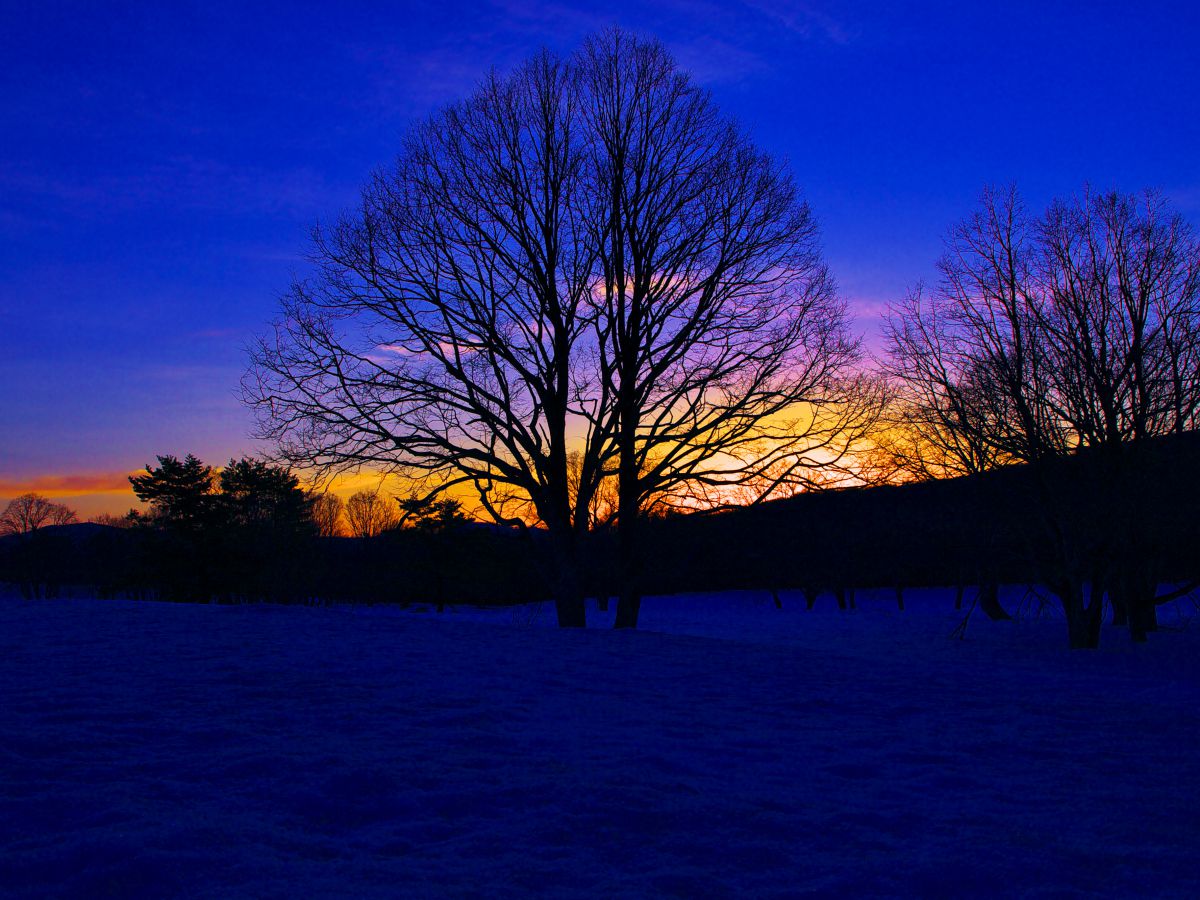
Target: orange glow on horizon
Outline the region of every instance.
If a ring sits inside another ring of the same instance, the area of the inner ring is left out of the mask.
[[[103,514],[122,516],[132,508],[145,510],[146,506],[133,493],[128,477],[147,473],[143,466],[126,472],[89,472],[51,473],[25,478],[11,478],[0,476],[0,511],[11,500],[23,494],[34,493],[69,506],[83,521]],[[322,483],[317,492],[327,491],[339,495],[344,500],[359,491],[377,491],[386,496],[404,496],[410,493],[398,477],[364,471],[337,475],[328,483]],[[305,489],[311,490],[315,485],[301,472],[297,472]],[[464,506],[470,508],[473,504],[464,501]],[[470,498],[458,497],[465,501]]]
[[[26,479],[12,479],[0,477],[0,497],[14,497],[28,493],[35,493],[51,498],[103,494],[129,494],[132,501],[132,492],[128,476],[145,470],[137,470],[128,472],[49,474]]]

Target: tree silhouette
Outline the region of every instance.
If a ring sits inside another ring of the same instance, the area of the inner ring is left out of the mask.
[[[461,501],[450,498],[431,500],[417,496],[397,499],[401,513],[398,524],[402,527],[440,533],[454,529],[468,523],[471,519],[463,512]]]
[[[484,509],[498,521],[521,525],[534,518],[546,524],[554,544],[559,619],[564,626],[584,624],[574,560],[575,521],[567,486],[568,409],[576,384],[571,366],[580,349],[592,261],[584,224],[589,211],[582,202],[575,91],[566,64],[547,53],[533,59],[508,78],[492,73],[472,98],[452,106],[408,135],[394,171],[379,174],[364,190],[361,210],[315,236],[320,275],[293,287],[274,335],[257,346],[246,397],[260,411],[261,435],[276,440],[288,460],[328,469],[368,465],[401,473],[435,493],[461,483],[474,488]],[[589,480],[598,477],[597,442],[589,441]]]
[[[360,538],[373,538],[394,527],[399,523],[399,514],[393,502],[378,491],[364,491],[353,494],[346,503],[346,515],[351,535]]]
[[[70,524],[78,521],[76,514],[68,507],[62,504],[55,503],[36,493],[26,493],[15,498],[7,504],[0,516],[0,535],[9,534],[26,534],[34,532],[45,526]]]
[[[759,152],[677,67],[662,47],[614,30],[591,41],[568,61],[544,51],[506,78],[493,73],[471,98],[444,111],[408,135],[396,167],[365,187],[360,208],[316,236],[317,275],[292,287],[275,330],[254,351],[244,393],[259,414],[260,436],[277,441],[282,459],[327,470],[375,467],[413,479],[426,500],[464,484],[475,491],[484,514],[514,526],[544,525],[560,625],[584,625],[577,546],[596,516],[595,494],[606,478],[616,477],[629,595],[622,624],[635,624],[634,556],[637,518],[648,497],[727,488],[775,471],[783,482],[823,457],[803,454],[816,442],[837,445],[845,369],[857,358],[857,344],[846,336],[844,311],[820,257],[813,219],[781,165]]]
[[[346,534],[345,515],[345,503],[338,495],[326,492],[312,496],[311,514],[313,522],[318,534],[323,537],[338,537]]]
[[[130,476],[129,480],[137,497],[151,506],[155,516],[161,524],[186,531],[198,531],[212,524],[216,511],[214,492],[216,476],[212,467],[204,464],[191,453],[181,461],[172,455],[158,456],[159,466],[146,465],[146,475]]]
[[[304,532],[312,526],[312,499],[300,488],[299,478],[289,471],[262,461],[245,458],[232,461],[220,473],[217,484],[227,524],[233,527],[250,528],[266,528],[287,532]]]
[[[297,592],[297,582],[305,561],[300,557],[304,541],[312,532],[311,501],[291,471],[255,459],[232,460],[219,472],[190,454],[182,461],[171,455],[158,457],[159,467],[147,466],[146,474],[129,477],[136,495],[153,507],[144,524],[152,537],[148,550],[153,576],[171,599],[208,599],[215,596],[224,600],[259,598],[287,599]]]
[[[1039,464],[1041,492],[1037,506],[1055,536],[1047,578],[1064,603],[1072,646],[1095,646],[1099,638],[1100,606],[1103,593],[1128,612],[1135,640],[1154,625],[1154,549],[1145,539],[1154,511],[1146,508],[1139,485],[1150,476],[1143,457],[1127,449],[1151,437],[1195,429],[1200,402],[1200,249],[1188,224],[1156,195],[1091,194],[1053,203],[1042,217],[1029,217],[1015,189],[985,191],[980,209],[950,233],[934,291],[918,290],[892,310],[888,322],[889,372],[899,386],[909,425],[941,456],[943,469],[972,471],[1016,460]],[[1048,464],[1069,454],[1086,454],[1086,463],[1069,469]]]

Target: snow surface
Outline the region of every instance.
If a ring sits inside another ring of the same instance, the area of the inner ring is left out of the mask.
[[[827,595],[808,613],[796,594],[784,593],[780,611],[765,593],[648,598],[637,632],[556,630],[549,605],[511,610],[237,607],[135,602],[0,600],[0,891],[17,896],[692,896],[850,895],[1200,896],[1199,629],[1190,599],[1163,616],[1166,628],[1141,647],[1108,626],[1099,652],[1067,651],[1064,623],[1018,589],[1006,599],[1022,620],[995,624],[975,613],[961,641],[949,636],[963,618],[947,592],[911,593],[901,614],[890,594],[861,595],[855,612],[839,613]]]

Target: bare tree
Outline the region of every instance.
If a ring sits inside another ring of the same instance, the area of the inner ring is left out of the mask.
[[[293,286],[274,336],[259,345],[245,392],[261,414],[261,435],[277,441],[287,461],[329,470],[367,466],[401,474],[421,486],[424,501],[464,484],[475,490],[482,510],[501,523],[545,526],[560,625],[584,625],[575,546],[609,502],[597,493],[615,476],[622,543],[631,560],[639,512],[652,497],[685,497],[689,491],[731,489],[776,472],[764,495],[811,465],[843,453],[844,397],[858,389],[846,372],[858,355],[820,253],[813,219],[783,168],[755,148],[676,67],[662,47],[612,30],[565,62],[545,52],[508,77],[490,75],[472,98],[445,111],[409,135],[395,170],[378,175],[364,192],[361,209],[316,236],[317,278]],[[621,624],[636,622],[636,609],[627,602]]]
[[[1140,199],[1113,193],[1055,202],[1041,218],[1028,217],[1015,189],[984,192],[981,209],[951,232],[940,267],[941,279],[930,296],[919,290],[892,309],[886,326],[891,349],[887,369],[897,383],[906,421],[945,471],[973,472],[1009,462],[1041,462],[1093,448],[1101,462],[1089,464],[1088,521],[1080,513],[1080,492],[1042,478],[1040,506],[1055,537],[1059,562],[1055,588],[1065,605],[1073,646],[1096,646],[1103,587],[1115,602],[1141,610],[1142,624],[1130,623],[1139,639],[1153,609],[1154,577],[1131,572],[1153,555],[1137,541],[1149,511],[1136,514],[1139,468],[1129,464],[1124,448],[1147,438],[1196,428],[1200,400],[1200,249],[1187,223],[1152,192]]]
[[[346,533],[345,513],[346,503],[336,494],[326,492],[314,496],[312,501],[311,510],[312,520],[320,537],[338,537]]]
[[[891,353],[886,369],[896,382],[902,422],[917,429],[935,456],[943,457],[950,472],[972,473],[1010,461],[1031,461],[1068,449],[1068,436],[1045,402],[1050,376],[1040,309],[1042,297],[1036,271],[1037,225],[1029,218],[1015,190],[987,190],[983,194],[981,209],[949,232],[946,252],[937,265],[942,277],[930,296],[921,287],[890,309],[884,326]]]
[[[835,458],[843,456],[858,413],[847,415],[849,395],[862,396],[862,385],[847,376],[858,357],[858,344],[848,336],[844,308],[820,254],[816,223],[786,170],[756,147],[677,66],[663,46],[613,29],[587,42],[578,58],[588,141],[588,169],[595,186],[595,213],[590,220],[598,252],[598,278],[592,293],[600,385],[605,401],[593,406],[591,425],[614,436],[617,452],[619,545],[624,581],[617,626],[636,626],[639,604],[636,576],[637,523],[650,497],[705,498],[767,479],[760,497],[823,462],[820,446]]]
[[[975,474],[1015,461],[1013,456],[1000,450],[987,440],[982,414],[983,406],[979,393],[984,387],[969,377],[963,381],[939,374],[936,384],[911,371],[891,381],[892,391],[888,397],[862,464],[870,471],[862,479],[868,483],[893,483],[929,480]],[[911,341],[911,335],[902,335],[900,341]],[[892,321],[906,328],[913,323]],[[900,359],[901,366],[913,361]]]
[[[356,492],[345,504],[345,511],[350,533],[353,537],[364,538],[375,537],[399,524],[399,511],[393,500],[382,495],[377,491],[363,491]]]
[[[1039,308],[1049,350],[1053,388],[1046,397],[1079,446],[1118,446],[1126,442],[1194,429],[1200,420],[1200,247],[1187,223],[1153,192],[1139,198],[1117,194],[1087,194],[1075,201],[1052,203],[1041,226],[1044,301]]]
[[[70,524],[79,521],[75,512],[63,504],[55,503],[36,493],[25,493],[9,502],[0,516],[0,534],[25,534],[33,532],[43,527]]]
[[[1147,526],[1157,512],[1146,508],[1144,480],[1165,474],[1153,471],[1137,448],[1145,439],[1195,429],[1200,408],[1200,248],[1189,225],[1158,196],[1150,191],[1141,197],[1088,193],[1073,202],[1054,202],[1044,217],[1041,232],[1045,250],[1042,276],[1047,298],[1043,308],[1054,386],[1047,399],[1078,445],[1097,454],[1095,492],[1104,500],[1100,510],[1108,596],[1120,617],[1127,621],[1136,641],[1157,627],[1157,547]]]

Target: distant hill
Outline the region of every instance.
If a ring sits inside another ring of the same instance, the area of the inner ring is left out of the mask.
[[[1200,433],[1191,433],[1126,447],[1119,471],[1128,473],[1124,483],[1113,483],[1101,454],[1090,452],[1038,466],[1016,465],[973,476],[901,485],[812,492],[751,507],[673,518],[654,525],[646,574],[648,591],[754,587],[855,587],[973,583],[993,579],[1016,582],[1039,580],[1056,541],[1068,539],[1100,553],[1106,540],[1122,540],[1112,529],[1126,523],[1162,562],[1164,571],[1181,580],[1198,575],[1200,560]]]
[[[44,526],[31,533],[0,535],[0,543],[17,541],[35,535],[46,537],[51,537],[57,540],[67,540],[75,544],[86,542],[98,535],[122,531],[114,526],[89,522]]]

